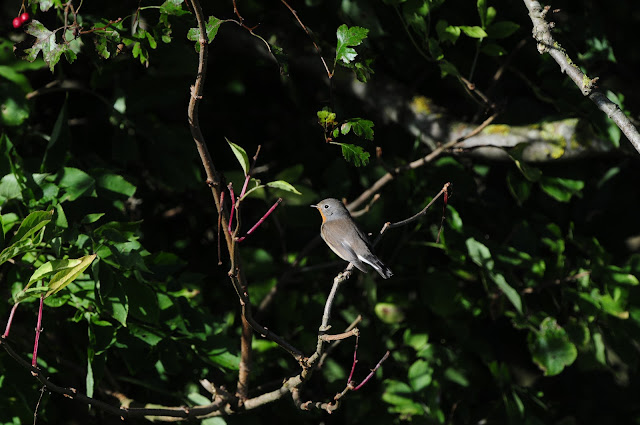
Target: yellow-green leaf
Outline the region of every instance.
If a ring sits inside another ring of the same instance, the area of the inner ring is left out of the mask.
[[[49,284],[49,291],[46,293],[45,298],[58,292],[76,279],[79,275],[85,271],[87,267],[91,264],[96,257],[96,254],[92,254],[83,257],[79,259],[80,261],[77,265],[60,271],[53,276]]]
[[[243,169],[245,176],[249,171],[249,167],[250,167],[248,155],[244,149],[238,145],[232,142],[225,138],[239,162]]]

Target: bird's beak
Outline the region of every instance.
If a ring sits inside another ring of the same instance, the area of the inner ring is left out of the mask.
[[[317,209],[319,207],[316,205],[311,205],[309,206]]]

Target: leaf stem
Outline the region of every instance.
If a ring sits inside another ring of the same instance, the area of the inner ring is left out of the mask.
[[[40,335],[42,331],[41,324],[42,326],[42,316],[43,310],[44,294],[40,296],[40,300],[37,324],[35,331],[35,338],[32,359],[32,367],[37,367],[37,355]]]

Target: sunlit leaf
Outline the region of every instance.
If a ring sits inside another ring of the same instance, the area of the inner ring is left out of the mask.
[[[53,276],[48,286],[49,290],[44,297],[47,297],[56,293],[71,283],[82,273],[86,270],[96,257],[95,253],[90,255],[87,255],[79,259],[80,261],[78,264],[72,267],[61,270]]]
[[[356,58],[357,53],[353,47],[360,45],[367,36],[369,30],[365,28],[355,26],[349,28],[345,23],[337,29],[337,43],[335,62],[341,61],[345,63],[350,63]]]
[[[250,165],[248,156],[245,150],[241,147],[225,138],[225,139],[231,148],[233,152],[241,166],[245,175],[249,172]]]

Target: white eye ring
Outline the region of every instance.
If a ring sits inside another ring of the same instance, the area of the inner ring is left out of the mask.
[[[327,205],[326,203],[324,206],[325,209],[328,209],[329,207],[328,203]]]

